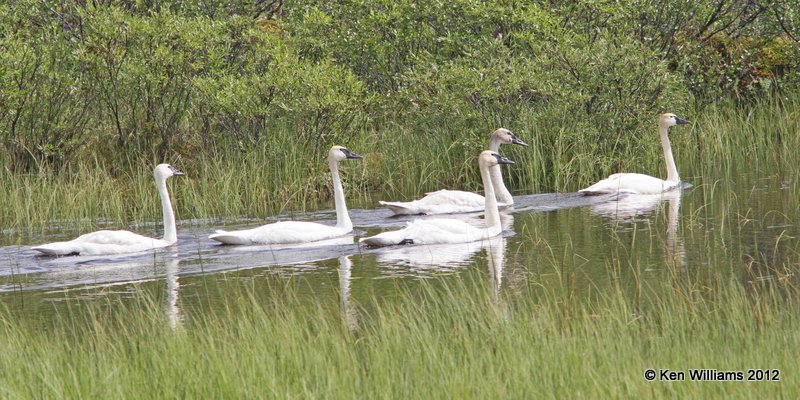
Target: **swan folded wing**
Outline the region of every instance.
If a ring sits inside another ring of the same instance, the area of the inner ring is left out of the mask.
[[[441,190],[427,193],[423,198],[409,202],[389,202],[381,201],[380,204],[388,208],[396,214],[438,214],[457,213],[482,211],[484,207],[484,196],[471,192],[443,189]]]
[[[82,235],[73,240],[64,242],[57,242],[34,247],[32,249],[51,255],[67,255],[71,254],[90,255],[102,255],[130,253],[168,246],[170,244],[163,240],[147,237],[128,231],[101,230],[101,231],[94,232]]]
[[[678,186],[679,182],[673,182],[667,181],[647,175],[634,173],[616,173],[578,192],[588,194],[622,193],[637,194],[656,194],[671,190]]]
[[[245,230],[225,232],[227,231],[217,231],[217,233],[210,235],[209,238],[226,244],[289,244],[319,241],[345,235],[350,232],[342,228],[310,222],[302,221],[285,221],[266,225],[256,228]]]
[[[485,228],[477,228],[463,221],[454,219],[437,219],[435,220],[418,220],[408,223],[407,227],[399,230],[384,232],[374,236],[360,239],[359,241],[371,246],[383,246],[394,245],[403,243],[426,244],[463,243],[482,239],[488,235]]]

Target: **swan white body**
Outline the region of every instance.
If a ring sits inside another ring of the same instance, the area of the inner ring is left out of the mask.
[[[103,230],[82,235],[75,239],[70,241],[50,243],[31,248],[48,255],[60,256],[77,254],[82,255],[109,255],[138,252],[166,247],[177,242],[177,236],[174,213],[172,207],[166,184],[167,177],[176,176],[184,176],[182,172],[167,164],[160,164],[154,170],[156,185],[161,199],[164,229],[164,237],[160,239],[146,237],[129,231],[117,230]]]
[[[385,246],[401,244],[434,244],[463,243],[486,239],[499,235],[502,229],[497,202],[489,169],[500,164],[510,164],[514,162],[492,151],[488,150],[481,153],[479,157],[479,167],[485,192],[484,205],[485,214],[484,227],[477,227],[462,220],[456,219],[418,219],[408,223],[406,227],[399,230],[384,232],[371,237],[361,238],[359,241],[370,246]]]
[[[437,214],[479,212],[484,209],[484,196],[472,192],[443,189],[433,192],[429,192],[421,199],[408,202],[394,202],[380,201],[379,203],[392,211],[395,215]],[[513,197],[504,184],[500,165],[491,168],[492,184],[499,207],[503,208],[513,206]],[[498,153],[501,144],[517,144],[527,147],[528,145],[517,137],[510,131],[500,127],[491,136],[489,150]]]
[[[661,115],[659,119],[659,131],[667,169],[667,179],[663,180],[655,177],[636,173],[620,173],[614,174],[578,192],[588,195],[615,193],[650,194],[658,194],[678,188],[681,182],[671,149],[668,133],[670,127],[680,124],[688,124],[689,122],[669,113]]]
[[[346,207],[344,194],[338,170],[339,161],[349,158],[362,158],[362,156],[352,153],[343,146],[333,146],[329,152],[328,161],[333,183],[337,222],[335,226],[326,225],[314,222],[300,221],[286,221],[274,223],[251,229],[235,231],[218,230],[208,238],[225,244],[238,245],[271,244],[292,244],[319,241],[345,235],[351,232],[353,227]]]

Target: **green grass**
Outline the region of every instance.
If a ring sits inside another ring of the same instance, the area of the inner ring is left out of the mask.
[[[335,277],[309,294],[302,277],[259,276],[247,280],[232,275],[182,278],[181,309],[186,320],[174,330],[164,310],[163,283],[153,292],[143,284],[129,284],[136,296],[110,295],[85,301],[85,289],[41,314],[13,302],[29,294],[7,294],[7,309],[0,311],[0,398],[500,398],[797,397],[800,302],[797,268],[799,251],[793,222],[799,202],[795,190],[772,190],[777,181],[796,188],[797,105],[764,103],[750,112],[723,106],[696,117],[693,128],[673,134],[679,169],[699,186],[683,197],[675,238],[668,237],[668,206],[664,204],[637,224],[587,223],[586,210],[575,209],[549,213],[517,213],[516,237],[509,240],[502,291],[495,297],[484,266],[430,280],[391,280],[395,290],[384,291],[386,284],[354,285],[353,311],[341,311]],[[326,166],[300,149],[288,147],[248,153],[248,157],[217,156],[181,166],[190,177],[171,180],[179,218],[261,216],[303,208],[332,207]],[[58,176],[9,178],[20,185],[4,196],[50,195],[48,208],[26,203],[24,218],[94,222],[98,215],[118,221],[154,220],[159,212],[148,172],[104,178],[89,164]],[[373,204],[376,194],[411,195],[444,183],[466,179],[470,163],[457,161],[467,145],[451,144],[439,159],[432,154],[448,140],[431,137],[431,147],[420,146],[403,161],[390,151],[412,145],[412,135],[362,135],[345,144],[368,158],[342,163],[350,207]],[[734,371],[756,368],[781,370],[781,382],[647,382],[642,375],[647,368],[687,371],[692,368]],[[535,149],[512,148],[524,181],[528,161],[535,166],[545,138],[526,139]],[[655,159],[638,164],[624,157],[626,169],[657,174],[664,167],[655,141]],[[673,239],[685,246],[686,262],[676,261],[665,247]],[[355,268],[367,268],[371,255],[353,255]],[[762,161],[776,178],[765,179],[757,169]],[[582,173],[565,160],[559,171],[573,171],[575,179]],[[88,179],[98,190],[78,184]],[[14,218],[13,208],[3,218]]]
[[[633,293],[618,285],[592,296],[575,296],[568,286],[553,285],[531,278],[494,296],[486,275],[473,273],[410,285],[399,283],[395,294],[352,305],[357,323],[352,331],[336,301],[313,300],[297,294],[297,284],[276,281],[266,290],[238,282],[214,283],[209,290],[225,292],[223,297],[210,296],[184,312],[187,318],[177,330],[170,329],[159,296],[143,291],[133,299],[76,303],[48,319],[6,311],[0,313],[0,397],[11,399],[36,398],[525,398],[559,398],[702,397],[706,396],[795,398],[800,394],[797,383],[798,305],[796,288],[788,284],[744,286],[735,280],[718,277],[716,283],[696,288],[688,275],[642,288],[640,307]],[[780,369],[781,382],[647,382],[642,375],[646,368],[685,371],[692,367],[723,370]]]
[[[205,218],[265,218],[279,213],[332,207],[331,185],[324,150],[296,143],[291,132],[278,129],[268,140],[249,149],[205,149],[171,162],[188,173],[186,178],[172,179],[169,184],[179,219]],[[0,225],[5,229],[31,229],[38,234],[50,225],[66,225],[79,230],[94,229],[104,220],[117,228],[147,221],[161,221],[160,209],[151,174],[153,164],[140,166],[131,171],[118,171],[95,159],[76,161],[60,173],[44,172],[38,175],[5,173],[0,178],[0,205]],[[479,130],[462,127],[432,126],[429,131],[412,131],[407,128],[389,125],[384,131],[354,132],[340,143],[365,156],[365,160],[349,160],[341,165],[348,205],[352,208],[374,207],[380,199],[413,199],[428,191],[449,188],[479,191],[481,187],[473,157],[486,145],[491,129]],[[796,149],[800,147],[797,132],[800,128],[800,97],[772,98],[747,107],[725,104],[712,106],[699,113],[681,113],[694,121],[693,126],[673,128],[671,139],[679,170],[684,178],[703,174],[706,182],[721,181],[744,165],[757,171],[763,165],[777,165],[790,176],[797,176]],[[562,115],[528,114],[512,129],[532,146],[527,148],[505,146],[501,151],[518,163],[505,169],[507,184],[516,193],[560,192],[575,191],[613,172],[628,171],[663,176],[664,164],[654,122],[652,132],[638,132],[616,139],[620,144],[613,153],[599,152],[598,148],[611,148],[580,137],[580,123]]]

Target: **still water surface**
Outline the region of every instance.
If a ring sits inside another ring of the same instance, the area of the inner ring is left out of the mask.
[[[380,296],[389,296],[400,284],[411,285],[423,279],[461,279],[463,274],[474,274],[490,283],[496,295],[532,281],[543,287],[566,287],[587,299],[613,287],[634,292],[668,279],[691,279],[702,289],[704,280],[724,276],[743,284],[794,281],[798,263],[797,202],[785,175],[751,172],[706,184],[700,177],[689,178],[696,186],[669,194],[653,196],[585,197],[576,193],[524,195],[515,197],[515,209],[503,212],[504,235],[488,241],[454,245],[406,246],[372,249],[357,245],[357,237],[401,226],[414,217],[393,217],[384,209],[353,209],[350,214],[356,229],[355,235],[333,240],[290,247],[258,246],[222,246],[206,238],[217,226],[211,221],[179,221],[179,243],[171,248],[148,253],[108,257],[43,257],[29,248],[36,244],[73,238],[83,232],[62,231],[52,236],[5,235],[0,240],[0,301],[14,313],[45,315],[59,312],[61,304],[125,299],[143,291],[162,293],[170,319],[177,324],[194,303],[215,304],[215,296],[225,296],[225,291],[208,291],[208,285],[216,283],[269,286],[275,280],[300,281],[299,294],[341,304],[345,317],[352,298],[362,304]],[[333,210],[305,214],[291,218],[336,222]],[[249,221],[225,227],[231,229],[257,226],[270,221]],[[481,214],[458,216],[480,224]],[[130,228],[143,233],[154,230],[151,226]]]

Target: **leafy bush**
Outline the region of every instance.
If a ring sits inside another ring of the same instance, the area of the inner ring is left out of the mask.
[[[439,0],[428,1],[396,0],[331,2],[315,0],[246,2],[171,0],[158,2],[22,0],[0,4],[0,150],[5,168],[20,171],[64,168],[73,160],[95,160],[111,169],[130,170],[131,165],[207,155],[246,156],[249,151],[294,145],[318,156],[333,142],[371,142],[370,136],[388,134],[408,136],[399,141],[380,141],[376,153],[394,154],[402,142],[454,160],[467,160],[485,144],[487,134],[501,125],[533,136],[545,150],[539,168],[556,172],[534,178],[550,189],[563,189],[562,177],[573,173],[581,182],[615,170],[624,164],[658,158],[657,149],[650,151],[650,135],[655,115],[666,110],[687,114],[723,96],[747,101],[771,92],[792,93],[800,82],[800,46],[796,7],[787,1],[714,0],[700,3],[686,0],[591,0],[578,2]],[[458,166],[443,172],[446,182],[477,184],[475,175]],[[524,171],[512,174],[511,180],[534,180]]]

